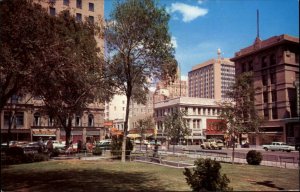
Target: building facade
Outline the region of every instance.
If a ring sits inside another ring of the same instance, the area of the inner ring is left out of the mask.
[[[164,133],[164,119],[166,115],[170,113],[176,108],[181,110],[185,110],[187,112],[187,116],[183,118],[185,118],[187,122],[191,134],[184,139],[190,144],[200,144],[203,139],[210,138],[217,138],[224,139],[224,132],[216,130],[215,126],[212,126],[213,122],[218,121],[218,117],[221,110],[217,104],[215,99],[198,98],[186,97],[179,97],[155,103],[154,106],[154,118],[155,124],[157,131],[157,139],[164,141],[166,140],[166,136]]]
[[[299,111],[299,38],[286,35],[282,35],[278,36],[274,36],[263,41],[256,37],[254,44],[235,53],[235,57],[231,59],[235,63],[236,73],[237,75],[248,71],[253,71],[253,86],[256,88],[260,88],[255,94],[255,106],[259,113],[264,118],[264,122],[260,129],[260,136],[250,135],[250,144],[255,144],[259,145],[269,143],[272,141],[283,141],[292,144],[299,143],[300,136]]]
[[[170,99],[180,97],[187,97],[188,95],[188,83],[187,79],[182,77],[180,73],[180,69],[178,68],[177,76],[174,81],[175,82],[168,83],[165,81],[161,81],[156,84],[156,89],[154,93],[153,100],[154,103],[168,99]]]
[[[194,66],[188,74],[188,80],[189,84],[188,91],[188,96],[191,97],[205,98],[216,99],[218,100],[227,98],[226,91],[230,90],[230,86],[234,83],[235,79],[235,70],[234,63],[229,60],[230,59],[220,57],[220,50],[218,59],[212,59],[198,65]]]
[[[22,96],[15,96],[10,99],[5,107],[1,112],[0,116],[1,136],[1,141],[6,141],[8,138],[9,127],[11,127],[11,140],[21,140],[34,141],[41,137],[45,139],[51,137],[58,140],[65,140],[65,132],[52,117],[47,114],[43,108],[43,101],[37,97],[32,97],[29,95],[24,95]],[[90,104],[82,114],[73,118],[72,125],[71,139],[74,141],[81,140],[84,142],[88,140],[98,140],[105,136],[104,121],[104,107],[102,103],[93,102],[95,103]],[[82,21],[87,18],[91,22],[96,22],[104,16],[104,0],[63,0],[59,1],[53,0],[47,1],[34,1],[39,3],[47,10],[50,15],[56,16],[63,10],[68,10],[75,16],[78,21]],[[95,37],[99,47],[103,50],[104,46],[104,41],[98,37]],[[10,126],[10,121],[11,117],[15,117]]]

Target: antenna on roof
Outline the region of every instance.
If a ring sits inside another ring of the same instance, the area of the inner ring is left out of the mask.
[[[257,8],[257,38],[259,38],[259,10]]]

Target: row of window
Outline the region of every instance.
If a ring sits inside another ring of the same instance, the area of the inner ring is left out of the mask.
[[[184,109],[187,113],[187,115],[219,115],[221,111],[218,109],[214,108],[196,107],[188,108],[190,107],[185,107]],[[174,108],[167,108],[165,109],[159,109],[155,110],[156,117],[162,116],[166,116],[168,114],[173,112]]]
[[[23,127],[24,125],[24,112],[17,112],[16,111],[14,120],[12,123],[12,127],[17,127],[15,128]],[[33,117],[33,121],[32,125],[35,126],[41,126],[42,124],[41,117],[40,113],[34,113]],[[9,112],[4,112],[4,126],[8,128],[10,120],[10,116]],[[91,114],[89,114],[88,117],[88,127],[93,127],[94,125],[94,116]],[[74,121],[73,124],[75,126],[82,126],[81,116],[76,116]],[[47,126],[54,126],[54,121],[52,117],[48,115]],[[66,120],[66,125],[68,122],[68,120]]]

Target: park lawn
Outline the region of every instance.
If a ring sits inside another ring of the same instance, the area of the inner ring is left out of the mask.
[[[121,163],[120,161],[114,161],[102,160],[94,161],[72,160],[57,160],[51,161],[29,164],[13,165],[1,170],[1,189],[4,191],[80,191],[191,191],[190,187],[186,183],[183,173],[183,169],[172,168],[144,163],[132,162]],[[241,191],[250,190],[262,190],[266,191],[299,189],[299,171],[295,170],[262,166],[238,165],[233,165],[224,163],[222,166],[222,173],[225,173],[231,181],[230,185],[235,190]]]

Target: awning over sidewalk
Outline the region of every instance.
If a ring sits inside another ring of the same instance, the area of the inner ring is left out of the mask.
[[[54,129],[34,129],[36,130],[32,130],[32,135],[35,136],[47,136],[51,137],[51,136],[55,137],[56,135],[56,130]]]

